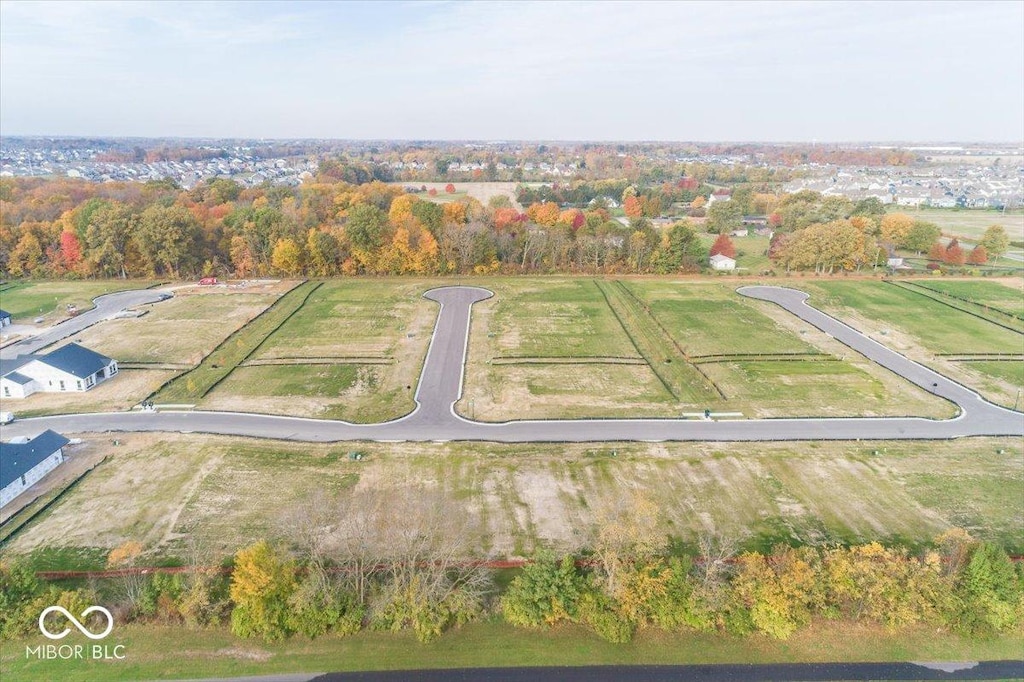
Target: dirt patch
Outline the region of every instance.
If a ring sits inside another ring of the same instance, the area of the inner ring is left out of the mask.
[[[178,372],[167,370],[151,370],[121,369],[116,376],[99,384],[90,390],[82,392],[46,393],[36,393],[24,399],[18,400],[10,399],[5,401],[5,409],[11,410],[20,415],[29,415],[96,412],[129,409],[138,404]]]

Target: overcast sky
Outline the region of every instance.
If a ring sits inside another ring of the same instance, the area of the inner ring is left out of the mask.
[[[1024,138],[1024,2],[592,3],[548,2],[244,3],[20,2],[0,2],[0,134],[388,139],[798,141],[1019,141]]]

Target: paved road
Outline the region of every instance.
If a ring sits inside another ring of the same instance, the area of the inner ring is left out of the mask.
[[[0,350],[0,358],[10,359],[16,356],[35,352],[40,349],[69,337],[128,308],[159,301],[168,296],[163,291],[148,290],[132,290],[113,293],[98,297],[93,300],[95,307],[63,322],[35,336],[24,339]]]
[[[846,680],[983,680],[1018,679],[1024,676],[1024,661],[1004,660],[979,662],[827,663],[746,665],[742,664],[638,666],[601,666],[457,669],[359,672],[225,678],[212,678],[195,682],[616,682],[693,682],[746,681],[785,682]]]
[[[874,361],[928,390],[960,405],[960,416],[946,421],[921,418],[774,419],[695,421],[679,419],[627,419],[520,421],[493,424],[470,421],[455,414],[453,405],[460,395],[472,304],[490,296],[492,292],[474,287],[447,287],[428,291],[426,297],[441,304],[416,397],[417,409],[399,420],[373,425],[359,425],[346,422],[210,411],[69,415],[19,420],[3,428],[3,438],[34,434],[48,427],[63,433],[135,431],[197,432],[317,442],[369,440],[545,442],[843,440],[876,439],[938,439],[983,435],[1024,436],[1024,414],[988,403],[975,392],[871,340],[845,324],[806,304],[807,294],[787,288],[758,286],[739,289],[740,294],[777,304]]]

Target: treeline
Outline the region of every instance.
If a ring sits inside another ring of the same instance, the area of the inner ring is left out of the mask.
[[[261,541],[236,552],[230,574],[200,567],[185,573],[133,574],[91,582],[89,588],[67,589],[40,581],[23,565],[0,565],[0,634],[9,639],[34,633],[41,610],[56,603],[75,615],[97,602],[113,610],[117,622],[156,622],[197,628],[229,625],[235,635],[272,641],[294,636],[350,635],[365,628],[388,631],[411,630],[420,641],[431,641],[450,629],[495,613],[515,627],[542,629],[564,623],[581,624],[608,641],[624,643],[642,629],[760,635],[783,640],[820,619],[879,625],[893,631],[923,624],[980,638],[1020,629],[1024,621],[1024,575],[1001,548],[954,529],[936,538],[933,548],[920,554],[875,543],[845,547],[778,547],[769,553],[736,552],[734,545],[703,535],[697,556],[668,554],[665,542],[653,531],[651,507],[641,505],[602,525],[591,550],[576,556],[540,552],[503,588],[498,587],[492,571],[465,559],[466,542],[453,510],[416,502],[424,517],[375,524],[370,532],[385,532],[387,543],[343,522],[343,542],[334,546],[309,523],[301,524],[287,543]],[[125,566],[139,559],[141,547],[128,542],[111,553],[110,566]]]
[[[788,271],[812,270],[820,274],[828,274],[838,271],[858,271],[864,268],[886,264],[887,257],[899,250],[928,255],[931,260],[955,266],[967,264],[982,265],[1006,252],[1010,242],[1005,230],[1001,225],[992,225],[973,249],[967,252],[954,238],[948,246],[941,243],[942,230],[936,225],[902,213],[886,213],[884,205],[874,198],[853,202],[844,197],[834,196],[825,197],[816,192],[806,190],[780,198],[769,207],[768,223],[776,228],[768,253],[773,262]]]
[[[297,188],[274,186],[243,188],[230,180],[216,179],[186,191],[164,182],[135,185],[120,183],[94,184],[64,180],[50,182],[0,179],[0,274],[13,277],[86,277],[309,276],[518,272],[672,272],[699,268],[706,256],[692,226],[683,222],[661,231],[639,217],[628,227],[610,218],[608,208],[562,209],[552,202],[532,204],[525,212],[516,211],[507,197],[498,197],[486,207],[470,197],[439,204],[377,180],[356,184],[334,179],[337,167],[326,163],[320,176]]]
[[[940,231],[935,225],[900,214],[887,214],[878,200],[853,201],[806,191],[782,197],[749,184],[735,189],[727,199],[693,175],[654,185],[631,184],[624,180],[581,181],[519,190],[525,209],[520,212],[505,195],[494,198],[485,206],[468,196],[440,203],[374,179],[370,170],[353,164],[323,163],[319,175],[298,187],[266,186],[245,189],[231,180],[215,179],[185,191],[168,182],[92,184],[84,181],[0,179],[0,275],[10,277],[197,277],[310,276],[487,273],[672,273],[698,270],[707,264],[708,252],[697,235],[695,223],[685,217],[665,227],[651,221],[669,212],[706,218],[703,229],[716,235],[745,230],[744,215],[762,215],[776,235],[768,254],[780,268],[828,273],[883,263],[888,251],[895,248],[937,254]],[[981,264],[1004,253],[1009,243],[1002,227],[994,226],[974,251],[965,253],[958,244],[943,247],[943,262]],[[611,217],[616,204],[622,205],[628,225]]]

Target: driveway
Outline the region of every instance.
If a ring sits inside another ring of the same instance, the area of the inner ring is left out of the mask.
[[[946,439],[967,436],[1024,436],[1024,414],[990,404],[977,393],[877,343],[842,322],[807,304],[807,293],[782,287],[758,286],[740,288],[739,294],[775,303],[872,360],[921,387],[957,404],[962,412],[955,419],[891,418],[759,419],[728,421],[694,421],[679,419],[623,419],[514,421],[498,424],[475,422],[455,414],[454,405],[461,393],[472,305],[493,295],[483,288],[458,286],[429,290],[424,296],[441,304],[416,396],[416,409],[404,418],[380,424],[362,425],[338,421],[211,411],[109,413],[44,417],[20,420],[2,428],[3,438],[34,434],[48,428],[64,433],[138,431],[197,432],[315,442],[367,440],[398,441],[597,442],[620,441],[705,441]]]

